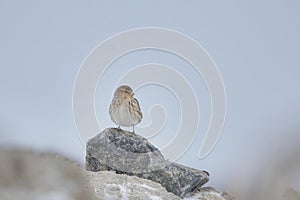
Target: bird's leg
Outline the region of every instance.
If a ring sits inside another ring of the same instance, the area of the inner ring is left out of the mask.
[[[120,130],[121,130],[120,125],[119,125],[117,129]]]
[[[133,134],[135,132],[134,129],[134,124],[133,127]]]

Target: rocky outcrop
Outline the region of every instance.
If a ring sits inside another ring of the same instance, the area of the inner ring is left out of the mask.
[[[37,153],[28,151],[14,150],[0,150],[0,200],[57,200],[55,199],[63,200],[117,200],[121,199],[136,200],[140,199],[147,200],[157,199],[164,200],[180,200],[181,198],[169,192],[159,184],[152,181],[132,176],[120,174],[110,171],[100,171],[98,172],[86,171],[81,168],[74,162],[60,156],[49,153]],[[228,193],[221,193],[211,188],[201,188],[183,199],[186,200],[234,200]]]
[[[172,193],[167,192],[166,189],[159,184],[149,180],[143,179],[133,176],[123,175],[110,171],[101,171],[97,172],[85,172],[89,178],[90,182],[90,187],[95,189],[96,194],[99,199],[104,200],[112,199],[116,200],[118,199],[139,200],[137,199],[150,200],[156,199],[165,200],[181,200],[181,198],[177,196]],[[205,187],[191,194],[184,198],[184,200],[235,200],[231,195],[225,192],[218,192],[213,188],[209,187]]]
[[[88,177],[84,173],[82,169],[78,165],[63,157],[48,153],[37,153],[28,151],[12,150],[0,150],[0,199],[3,200],[53,200],[57,199],[64,200],[96,200],[93,190],[88,189],[87,185],[89,181]]]
[[[86,149],[86,169],[92,171],[114,171],[118,174],[125,174],[151,180],[160,184],[168,191],[180,197],[183,197],[197,190],[209,180],[209,175],[207,172],[190,168],[174,163],[172,163],[164,159],[159,150],[155,147],[143,137],[133,133],[114,128],[109,128],[88,141]]]
[[[172,193],[167,192],[165,188],[164,188],[159,184],[149,180],[143,179],[133,176],[117,174],[115,172],[109,171],[89,172],[87,171],[86,173],[89,178],[90,182],[90,186],[95,189],[96,194],[98,198],[102,200],[113,199],[137,199],[150,200],[154,199],[169,200],[179,200],[182,199]]]

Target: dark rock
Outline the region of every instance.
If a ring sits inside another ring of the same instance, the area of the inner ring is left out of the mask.
[[[160,151],[145,138],[136,134],[118,129],[113,128],[109,128],[88,141],[87,145],[86,164],[86,169],[90,171],[114,171],[118,174],[122,174],[133,175],[141,178],[148,179],[161,184],[168,191],[173,193],[178,196],[183,197],[187,194],[197,190],[209,180],[207,172],[190,168],[174,163],[165,160]]]

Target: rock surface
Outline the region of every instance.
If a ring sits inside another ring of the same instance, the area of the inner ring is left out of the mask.
[[[228,193],[226,192],[220,192],[211,187],[202,187],[204,188],[200,188],[199,191],[198,191],[190,196],[190,197],[185,198],[185,200],[235,200],[237,199]]]
[[[166,200],[180,200],[180,198],[172,193],[167,192],[160,184],[133,176],[121,175],[111,171],[102,171],[98,172],[86,172],[87,175],[90,179],[90,186],[95,189],[95,191],[99,199],[104,200],[113,199],[117,200],[118,199],[126,199],[130,200],[132,199],[136,200],[140,199],[147,200],[157,199]]]
[[[90,171],[114,171],[118,174],[122,174],[133,175],[141,178],[148,179],[161,184],[168,191],[173,193],[178,196],[183,197],[190,193],[196,191],[209,180],[209,176],[207,172],[186,167],[175,163],[171,163],[165,160],[158,149],[141,136],[129,132],[114,128],[109,128],[88,141],[86,149],[86,169]]]
[[[89,180],[84,174],[82,169],[77,165],[69,160],[53,154],[41,154],[28,151],[12,150],[0,150],[0,200],[54,200],[58,199],[63,200],[91,200],[96,198],[92,190],[89,190],[86,186]]]
[[[97,172],[85,172],[90,179],[90,187],[95,189],[95,191],[99,199],[103,200],[112,199],[116,200],[119,199],[137,200],[141,199],[146,200],[179,200],[182,199],[172,193],[167,192],[161,185],[152,181],[132,176],[117,174],[111,171],[101,171]],[[189,195],[189,197],[185,197],[184,200],[234,200],[234,198],[225,192],[218,192],[213,188],[209,187],[205,187],[193,194]]]
[[[179,200],[182,199],[172,193],[166,191],[166,189],[159,184],[149,180],[143,179],[133,176],[122,175],[111,171],[103,171],[97,172],[85,171],[73,162],[63,157],[48,153],[41,154],[27,151],[13,150],[0,150],[0,200],[7,200],[63,200],[137,200],[141,199],[146,200]],[[220,193],[212,188],[199,188],[201,189],[183,200],[233,200],[228,193]]]

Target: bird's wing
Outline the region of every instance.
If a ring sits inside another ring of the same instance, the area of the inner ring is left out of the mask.
[[[135,97],[134,99],[134,102],[137,106],[140,111],[140,106],[138,101]]]
[[[140,114],[142,117],[142,114],[138,100],[135,98],[133,99],[133,103],[138,109],[137,110]]]

